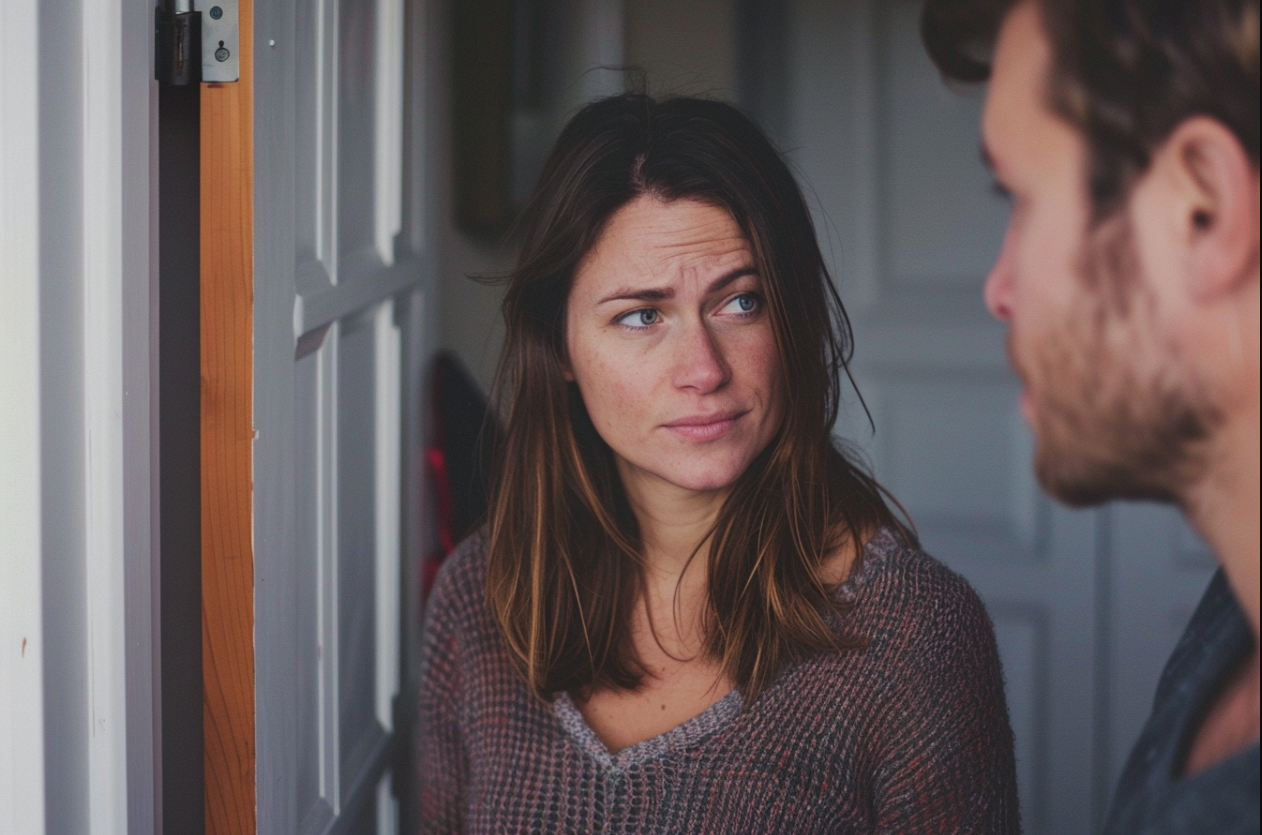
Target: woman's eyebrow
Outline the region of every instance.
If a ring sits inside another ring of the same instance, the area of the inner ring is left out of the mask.
[[[610,295],[602,298],[595,304],[599,306],[610,302],[632,300],[636,301],[655,302],[668,300],[674,297],[675,293],[674,289],[668,286],[635,289],[629,288],[621,288]],[[740,278],[751,275],[758,275],[757,269],[752,266],[746,266],[734,270],[716,279],[706,290],[707,295],[721,291]]]
[[[707,295],[721,291],[734,282],[739,279],[746,276],[757,276],[759,271],[752,265],[739,268],[721,277],[712,283],[707,290]]]
[[[636,289],[626,288],[620,289],[614,293],[599,300],[597,306],[616,301],[632,300],[653,302],[667,300],[674,297],[674,288],[648,288]]]

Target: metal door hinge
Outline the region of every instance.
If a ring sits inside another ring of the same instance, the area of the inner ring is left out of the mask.
[[[171,8],[160,6],[156,9],[155,28],[155,77],[162,83],[179,86],[197,83],[231,83],[239,80],[239,23],[238,0],[176,0]]]

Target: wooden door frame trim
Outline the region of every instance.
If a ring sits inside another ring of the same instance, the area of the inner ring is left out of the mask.
[[[255,833],[257,816],[256,779],[253,512],[253,284],[254,238],[253,1],[240,0],[240,80],[233,84],[204,84],[201,93],[201,392],[202,571],[205,777],[206,833]]]

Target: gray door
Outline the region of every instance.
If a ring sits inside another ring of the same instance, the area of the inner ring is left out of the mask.
[[[1089,832],[1102,813],[1118,769],[1146,714],[1159,669],[1208,578],[1208,557],[1171,510],[1126,505],[1092,512],[1068,512],[1044,496],[1031,476],[1032,441],[1017,407],[1019,386],[1005,362],[1003,329],[986,314],[979,294],[1006,224],[1006,207],[989,193],[989,177],[980,162],[977,131],[983,91],[962,95],[944,87],[919,44],[917,0],[792,0],[786,143],[820,205],[817,222],[856,331],[856,373],[878,429],[873,438],[856,400],[843,415],[839,432],[866,445],[879,478],[904,502],[918,526],[927,550],[967,577],[984,598],[995,623],[1006,672],[1027,833],[1035,835]]]
[[[389,768],[408,687],[401,683],[401,656],[417,604],[418,486],[414,467],[420,431],[419,360],[428,353],[426,300],[432,248],[421,187],[425,170],[427,24],[425,3],[404,0],[361,2],[277,0],[257,7],[256,46],[255,474],[257,787],[259,833],[397,832],[399,811]]]

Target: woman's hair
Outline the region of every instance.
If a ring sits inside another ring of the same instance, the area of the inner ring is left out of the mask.
[[[888,508],[881,487],[830,436],[852,347],[849,322],[823,262],[807,206],[789,169],[757,125],[730,104],[693,98],[654,99],[638,93],[597,100],[576,114],[558,138],[523,217],[524,240],[503,304],[506,336],[493,395],[507,424],[490,473],[488,600],[533,693],[546,700],[562,690],[584,694],[603,687],[635,689],[645,673],[631,646],[630,630],[643,567],[639,529],[620,482],[612,452],[595,431],[577,388],[564,377],[566,302],[577,269],[615,213],[638,197],[694,200],[730,211],[751,245],[778,353],[785,402],[782,428],[733,485],[709,537],[705,651],[750,699],[756,698],[786,665],[822,651],[856,645],[839,638],[831,617],[836,608],[818,572],[825,556],[842,545],[862,546],[864,536],[886,525],[911,535]]]
[[[1097,221],[1123,207],[1135,182],[1148,168],[1153,154],[1181,122],[1195,115],[1212,116],[1233,132],[1256,167],[1259,159],[1259,0],[1033,0],[1038,6],[1054,54],[1047,100],[1055,112],[1080,131],[1090,148],[1088,184]],[[990,56],[1004,19],[1022,0],[926,0],[921,23],[922,35],[929,54],[947,78],[968,83],[987,81],[991,71]]]

